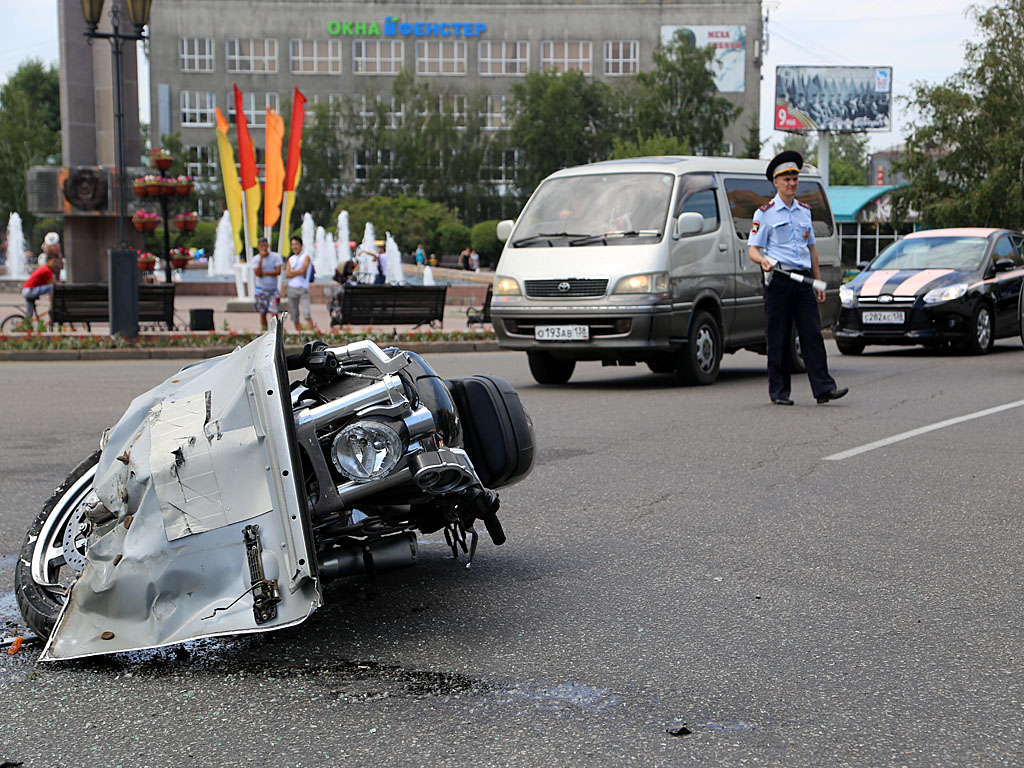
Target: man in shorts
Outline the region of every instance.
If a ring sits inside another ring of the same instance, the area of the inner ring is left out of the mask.
[[[271,252],[269,241],[265,238],[260,238],[257,247],[257,254],[253,269],[256,280],[254,300],[255,307],[260,316],[261,328],[265,331],[268,327],[268,315],[278,318],[280,308],[279,278],[282,270],[283,260],[279,253]]]
[[[301,333],[303,328],[314,329],[311,313],[309,290],[310,255],[303,248],[303,242],[301,238],[295,235],[291,239],[291,253],[284,271],[287,279],[287,294],[290,310],[297,334]]]

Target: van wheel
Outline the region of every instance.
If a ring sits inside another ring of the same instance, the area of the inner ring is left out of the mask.
[[[550,352],[537,351],[527,353],[530,370],[535,380],[540,384],[555,385],[567,383],[571,377],[575,367],[576,361],[556,358]]]
[[[865,342],[861,340],[856,340],[836,339],[836,344],[841,354],[856,356],[862,354],[865,348]]]
[[[658,358],[646,361],[646,363],[651,372],[658,374],[667,374],[674,373],[676,369],[676,365],[674,360],[670,358]]]
[[[701,311],[695,315],[691,324],[687,346],[680,351],[677,361],[676,372],[683,383],[690,385],[709,385],[717,380],[722,353],[720,329],[714,317],[709,312]]]

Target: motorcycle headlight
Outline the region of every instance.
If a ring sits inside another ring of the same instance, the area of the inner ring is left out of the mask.
[[[333,463],[339,472],[356,481],[366,481],[380,477],[391,471],[402,457],[403,451],[402,439],[396,430],[384,423],[373,421],[360,421],[347,426],[337,435],[332,446]]]
[[[855,291],[849,286],[844,285],[839,287],[839,297],[842,306],[848,308],[855,306]]]
[[[953,300],[961,297],[966,294],[968,287],[967,283],[958,283],[934,289],[925,294],[923,298],[923,302],[929,304],[935,304]]]
[[[668,274],[664,272],[650,274],[641,274],[624,277],[617,283],[613,293],[618,294],[661,293],[668,291]]]

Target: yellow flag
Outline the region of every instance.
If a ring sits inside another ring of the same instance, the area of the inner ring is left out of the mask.
[[[229,212],[234,241],[235,254],[241,253],[243,248],[242,238],[241,234],[243,223],[241,201],[241,187],[235,164],[234,152],[227,135],[228,127],[228,122],[218,108],[216,108],[217,134],[217,140],[227,208]]]
[[[295,201],[295,191],[289,191],[284,194],[284,210],[282,216],[282,221],[289,226],[291,222],[291,216]],[[297,185],[301,175],[301,160],[296,165],[295,184]],[[290,236],[290,231],[283,235],[283,239]]]
[[[264,228],[271,228],[278,222],[280,215],[280,207],[284,183],[285,169],[282,154],[282,150],[284,134],[284,121],[281,115],[268,107],[266,117],[265,183],[264,220]]]

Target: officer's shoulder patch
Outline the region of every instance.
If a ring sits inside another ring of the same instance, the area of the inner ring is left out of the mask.
[[[752,223],[751,230],[751,234],[755,234],[759,231],[760,225],[760,221],[755,219]]]
[[[806,203],[798,200],[798,204],[802,207],[806,209],[810,210],[810,206]]]
[[[763,212],[768,210],[772,207],[774,200],[770,200],[761,206],[757,209]]]

